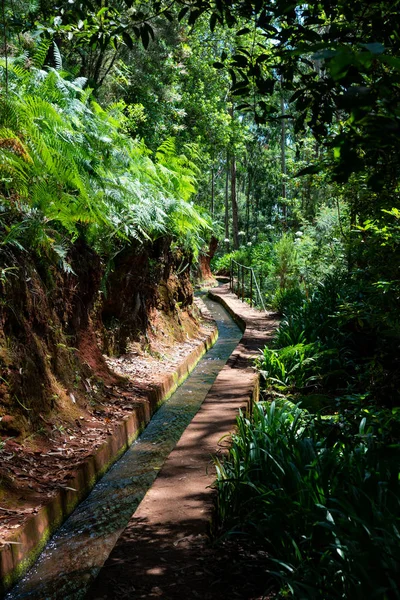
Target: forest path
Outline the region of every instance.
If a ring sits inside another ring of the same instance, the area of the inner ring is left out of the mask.
[[[234,429],[239,408],[248,407],[255,395],[258,379],[250,361],[264,345],[269,343],[277,325],[274,315],[257,311],[240,301],[224,285],[210,292],[210,297],[222,303],[245,331],[238,345],[217,377],[199,411],[188,426],[112,551],[87,597],[91,600],[159,597],[176,600],[184,598],[220,599],[227,598],[255,598],[264,594],[263,581],[258,579],[257,574],[264,571],[258,567],[263,560],[262,553],[241,550],[240,545],[227,542],[216,548],[210,545],[208,536],[213,510],[214,493],[210,487],[215,479],[211,456],[223,452],[227,444],[225,437]]]

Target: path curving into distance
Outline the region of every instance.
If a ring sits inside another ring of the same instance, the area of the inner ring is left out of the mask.
[[[217,343],[201,360],[190,376],[165,404],[157,412],[143,433],[124,455],[96,485],[86,500],[82,502],[50,541],[34,566],[6,597],[6,600],[80,600],[87,596],[88,590],[147,491],[152,485],[164,462],[199,409],[217,376],[238,344],[242,334],[225,310],[215,302],[206,299],[207,307],[217,323],[219,334]],[[193,465],[189,464],[186,470],[190,472]]]

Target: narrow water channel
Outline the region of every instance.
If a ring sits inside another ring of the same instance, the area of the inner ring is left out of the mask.
[[[146,492],[150,488],[165,460],[198,410],[218,374],[237,345],[242,334],[225,310],[218,304],[208,299],[203,299],[217,323],[219,336],[216,344],[201,360],[190,376],[165,404],[157,412],[141,436],[122,457],[96,485],[86,500],[81,503],[51,540],[33,567],[19,584],[6,596],[6,600],[19,600],[27,598],[34,600],[83,600],[90,586]]]

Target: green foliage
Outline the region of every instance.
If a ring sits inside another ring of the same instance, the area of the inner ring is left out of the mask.
[[[285,369],[285,373],[293,371],[296,376],[283,381],[286,388],[297,389],[308,387],[308,392],[316,388],[330,392],[341,393],[350,388],[364,389],[369,386],[368,377],[362,370],[360,362],[366,360],[359,355],[356,339],[350,330],[343,326],[343,303],[354,296],[355,291],[346,279],[339,274],[326,276],[325,281],[317,286],[309,297],[297,294],[287,296],[288,301],[283,318],[278,328],[274,342],[277,350],[264,349],[265,358],[274,351]],[[304,359],[294,351],[300,346],[312,350],[311,359],[304,370]],[[266,380],[266,388],[276,387],[276,382],[267,375]],[[269,371],[263,365],[263,371]]]
[[[297,280],[297,256],[296,249],[293,237],[288,234],[284,234],[274,246],[275,255],[274,274],[278,279],[280,289],[284,289],[288,287]]]
[[[346,257],[346,240],[342,230],[348,228],[348,217],[346,213],[346,206],[342,203],[342,207],[323,205],[317,209],[315,217],[312,222],[306,220],[296,234],[295,242],[297,257],[299,278],[308,292],[319,283],[324,280],[327,276],[345,271],[347,266]]]
[[[365,173],[372,190],[395,189],[399,166],[398,159],[397,113],[400,99],[397,87],[399,60],[399,42],[396,33],[399,23],[399,2],[385,3],[380,0],[369,2],[367,8],[362,2],[348,3],[332,0],[311,5],[286,1],[259,3],[248,0],[238,6],[226,1],[211,3],[198,1],[189,13],[192,22],[199,18],[204,11],[211,11],[210,28],[220,23],[236,29],[240,41],[232,54],[223,51],[216,67],[230,70],[235,95],[241,98],[243,111],[252,111],[258,124],[279,116],[279,109],[270,101],[278,82],[290,97],[295,115],[295,129],[300,132],[309,126],[318,142],[327,143],[331,151],[329,159],[337,181],[346,181],[352,173]],[[319,171],[316,164],[308,173]],[[339,113],[341,122],[337,127],[336,117]],[[253,47],[250,41],[253,33]],[[246,19],[246,29],[242,20]]]
[[[216,272],[229,273],[231,264],[231,259],[241,264],[249,265],[250,261],[250,251],[246,248],[242,248],[231,252],[227,253],[219,257],[215,257],[212,262],[212,267]]]
[[[277,579],[282,597],[315,599],[324,598],[369,598],[372,590],[376,598],[398,598],[398,563],[400,559],[398,539],[400,490],[398,437],[400,422],[397,412],[366,409],[363,398],[352,397],[344,400],[337,415],[330,418],[314,417],[290,403],[256,404],[251,420],[240,414],[228,458],[222,461],[216,459],[219,520],[224,530],[248,534],[267,551],[266,574]]]
[[[191,202],[191,198],[210,208],[216,221],[224,222],[227,248],[231,234],[230,181],[235,163],[240,249],[214,259],[214,269],[228,272],[231,259],[253,268],[268,304],[283,316],[273,348],[263,350],[257,364],[264,377],[264,391],[272,395],[290,393],[311,408],[321,395],[333,406],[338,398],[337,414],[325,419],[289,405],[256,407],[253,421],[241,419],[228,464],[218,463],[221,519],[256,534],[276,562],[267,566],[282,582],[282,592],[302,598],[398,597],[398,520],[397,413],[375,408],[375,404],[398,406],[400,385],[399,238],[399,2],[340,2],[329,0],[322,3],[197,1],[189,4],[181,0],[108,6],[86,1],[56,9],[46,0],[41,3],[4,0],[3,13],[4,56],[0,60],[0,253],[6,258],[0,272],[2,287],[16,274],[11,253],[30,251],[68,271],[68,248],[72,241],[81,236],[109,261],[126,245],[165,237],[195,256],[211,228],[209,218]],[[52,40],[61,40],[62,54]],[[96,103],[87,83],[95,89]]]
[[[250,243],[243,245],[237,250],[215,257],[212,263],[213,268],[217,271],[229,271],[230,261],[232,259],[241,264],[253,267],[255,271],[265,276],[271,268],[272,252],[272,244],[267,241],[266,241],[255,244]]]
[[[163,235],[168,235],[181,242],[190,252],[197,252],[203,244],[203,233],[210,227],[207,218],[201,215],[189,200],[195,189],[197,168],[192,160],[176,152],[173,139],[162,143],[153,161],[143,142],[131,140],[121,132],[120,121],[124,122],[121,105],[111,105],[107,111],[90,99],[90,91],[83,90],[85,79],[68,80],[55,69],[23,71],[16,65],[8,71],[10,94],[0,110],[0,158],[2,203],[12,215],[10,229],[3,243],[19,242],[39,251],[56,252],[64,235],[73,240],[82,235],[100,251],[110,252],[115,244],[128,243],[132,240],[154,240]],[[188,147],[192,155],[195,149]]]
[[[317,384],[323,361],[329,351],[323,350],[318,342],[306,344],[300,342],[295,345],[286,346],[280,350],[275,350],[265,347],[260,356],[256,361],[256,366],[260,373],[267,383],[272,384],[281,391],[286,391],[291,388],[303,389]]]
[[[305,297],[304,292],[299,285],[294,285],[293,287],[285,288],[278,288],[275,292],[272,299],[271,304],[272,308],[278,312],[279,314],[284,315],[294,306],[300,305]]]
[[[276,345],[282,347],[288,344],[298,343],[299,336],[302,335],[307,341],[312,342],[319,340],[325,342],[336,339],[335,335],[341,335],[337,332],[335,316],[342,298],[347,294],[346,279],[338,274],[325,277],[325,281],[320,283],[314,290],[309,299],[295,295],[277,332]]]
[[[238,251],[220,256],[213,261],[214,270],[228,272],[231,258],[241,264],[252,267],[258,279],[258,283],[272,308],[281,314],[285,315],[310,297],[323,280],[329,286],[330,277],[342,279],[345,270],[346,258],[343,238],[340,231],[341,223],[337,210],[324,205],[319,211],[313,223],[305,221],[302,227],[294,233],[285,233],[280,237],[274,235],[273,240],[242,245]],[[337,289],[332,292],[336,298]]]

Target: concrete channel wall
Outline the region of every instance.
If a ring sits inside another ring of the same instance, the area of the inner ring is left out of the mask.
[[[53,534],[62,524],[84,498],[88,495],[95,484],[122,455],[136,439],[146,426],[159,406],[168,399],[189,375],[203,356],[215,343],[218,337],[218,331],[215,325],[206,340],[202,341],[183,361],[175,371],[164,376],[162,382],[153,387],[143,404],[137,407],[121,422],[116,425],[114,431],[96,451],[78,467],[73,477],[33,516],[6,540],[0,550],[0,597],[4,597],[5,593],[22,577],[33,564]],[[201,309],[204,316],[210,319],[209,313],[202,302]]]

